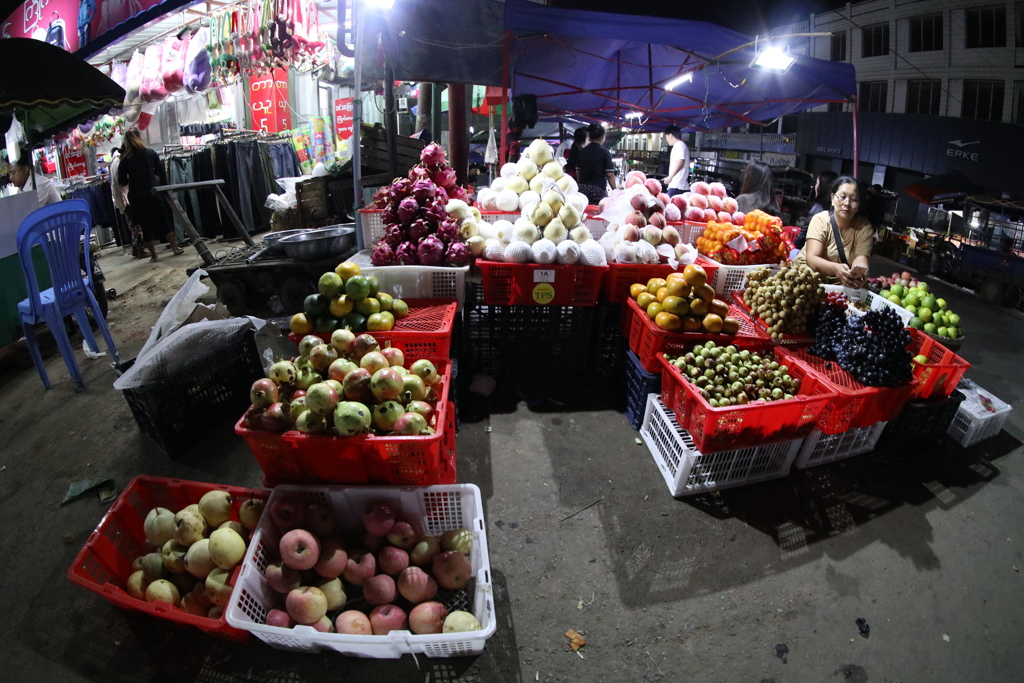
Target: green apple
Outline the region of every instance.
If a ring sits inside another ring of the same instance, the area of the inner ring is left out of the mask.
[[[928,322],[924,326],[924,331],[929,334],[936,334],[937,327],[934,323]]]
[[[901,299],[898,295],[894,294],[890,294],[888,298],[889,301],[897,305],[901,305]]]
[[[928,363],[928,359],[926,356],[919,354],[913,358],[913,361],[920,364],[926,364]]]
[[[928,292],[928,287],[927,283],[922,281],[923,282],[919,282],[917,286],[920,290],[924,292]]]
[[[916,315],[918,309],[916,305],[907,305],[909,306],[905,306],[906,310],[911,313]]]
[[[947,327],[943,326],[941,326],[937,328],[937,332],[935,333],[939,336],[944,337],[950,336],[947,333]]]
[[[903,300],[903,306],[908,309],[912,306],[917,307],[920,303],[920,298],[912,290],[911,293],[905,296]]]
[[[898,283],[891,286],[890,293],[902,298],[905,294],[906,290],[904,286]]]
[[[947,317],[950,325],[952,325],[956,327],[960,327],[961,320],[959,315],[953,313],[949,313]]]
[[[928,308],[922,307],[917,310],[917,315],[926,323],[930,323],[932,319],[933,315],[932,311]]]
[[[947,308],[947,303],[943,298],[939,298],[935,300],[940,310],[946,310]]]
[[[924,322],[920,318],[915,316],[909,321],[908,325],[915,329],[921,330],[924,326]]]
[[[888,300],[889,297],[891,293],[889,289],[884,289],[879,292],[879,296]]]

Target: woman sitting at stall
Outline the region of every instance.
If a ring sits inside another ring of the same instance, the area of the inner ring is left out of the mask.
[[[590,205],[597,205],[601,199],[607,196],[607,185],[616,190],[616,171],[611,154],[603,145],[605,138],[605,128],[599,124],[590,124],[588,132],[590,142],[580,151],[576,168],[579,191],[587,196]]]
[[[849,176],[841,176],[836,182],[830,195],[831,209],[814,215],[809,223],[806,243],[794,262],[803,263],[829,280],[850,287],[861,288],[867,283],[867,270],[873,243],[873,230],[870,222],[858,213],[861,202],[861,196],[857,181]]]

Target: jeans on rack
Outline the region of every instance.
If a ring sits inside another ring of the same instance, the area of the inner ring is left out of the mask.
[[[199,206],[200,221],[203,227],[197,226],[204,238],[215,239],[218,235],[223,234],[222,219],[215,191],[211,190],[205,190],[197,193],[197,199]],[[199,151],[193,157],[195,161],[194,173],[196,181],[207,181],[216,179],[214,170],[212,149],[208,148]]]
[[[171,184],[178,184],[194,182],[195,178],[191,158],[171,157],[168,161],[169,180]],[[196,190],[191,190],[184,192],[175,192],[175,198],[185,211],[196,230],[201,231],[201,220]],[[176,238],[180,243],[188,236],[181,218],[175,215],[174,220]]]

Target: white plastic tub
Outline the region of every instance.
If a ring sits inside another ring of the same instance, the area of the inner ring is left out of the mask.
[[[386,502],[421,533],[439,536],[447,531],[465,528],[472,532],[473,542],[470,558],[475,579],[458,591],[441,590],[435,599],[445,604],[449,611],[464,610],[473,613],[482,626],[481,630],[465,633],[418,635],[408,631],[396,631],[380,636],[360,636],[319,632],[308,626],[282,628],[265,625],[266,615],[270,610],[283,604],[282,596],[269,587],[263,577],[263,571],[272,558],[263,538],[272,528],[269,514],[265,514],[250,544],[226,614],[228,625],[248,631],[277,649],[312,653],[327,650],[358,657],[394,659],[406,654],[422,654],[432,658],[481,654],[487,640],[497,629],[480,490],[474,484],[415,487],[277,486],[266,503],[268,511],[278,496],[299,492],[307,504],[317,502],[331,505],[343,536],[361,535],[363,514],[372,503]],[[328,612],[333,619],[337,613]]]

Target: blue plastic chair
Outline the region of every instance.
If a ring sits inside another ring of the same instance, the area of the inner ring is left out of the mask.
[[[120,363],[117,351],[90,285],[90,280],[81,270],[80,249],[84,248],[86,273],[91,273],[90,236],[92,222],[87,202],[78,198],[53,204],[34,211],[22,221],[17,232],[17,247],[25,277],[29,296],[17,306],[31,357],[46,389],[51,387],[35,338],[33,326],[43,321],[49,326],[58,344],[61,354],[78,390],[85,388],[64,323],[64,316],[73,315],[89,348],[95,353],[99,350],[85,309],[90,309],[115,363]],[[32,258],[32,249],[39,244],[44,251],[53,287],[40,292]]]

